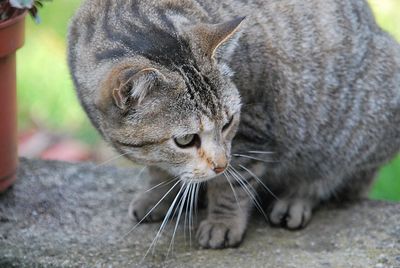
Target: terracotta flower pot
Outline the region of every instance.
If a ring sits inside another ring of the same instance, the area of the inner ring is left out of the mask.
[[[16,171],[18,162],[17,153],[17,140],[16,99],[16,50],[22,46],[24,42],[24,24],[25,12],[21,12],[20,14],[4,21],[0,22],[0,192],[4,192],[8,188],[9,188],[16,179]]]

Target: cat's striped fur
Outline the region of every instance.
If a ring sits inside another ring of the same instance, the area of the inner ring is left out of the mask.
[[[279,197],[272,204],[269,216],[271,222],[293,229],[305,226],[310,220],[313,208],[322,200],[356,198],[368,188],[377,169],[396,154],[400,147],[400,45],[378,27],[365,0],[262,0],[233,1],[183,0],[138,1],[134,0],[86,0],[72,21],[69,36],[69,64],[79,97],[93,123],[106,139],[133,160],[152,166],[152,186],[172,175],[179,175],[182,180],[205,180],[216,175],[209,170],[230,160],[230,167],[221,175],[208,181],[208,217],[200,224],[198,232],[199,243],[204,247],[218,248],[238,245],[243,236],[252,202],[248,192],[260,186],[259,178]],[[143,195],[133,203],[130,212],[141,219],[169,188],[158,187],[151,195]],[[180,134],[205,133],[197,150],[186,152],[172,145],[171,138]],[[131,78],[136,77],[131,90],[142,96],[140,101],[129,99],[127,104],[110,92]],[[159,220],[165,215],[170,197],[148,216],[153,220]],[[225,135],[221,130],[233,114],[235,119]],[[117,103],[128,106],[123,111],[115,105],[115,97]],[[240,25],[239,16],[248,16]]]

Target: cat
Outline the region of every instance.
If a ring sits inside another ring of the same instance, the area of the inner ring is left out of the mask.
[[[309,223],[314,209],[322,202],[330,200],[355,200],[366,193],[379,167],[395,156],[400,147],[400,45],[377,25],[366,0],[280,0],[226,0],[222,1],[200,0],[117,0],[85,0],[71,22],[69,32],[69,65],[77,94],[92,123],[109,143],[132,161],[149,166],[151,192],[142,194],[132,201],[129,212],[137,221],[159,221],[171,214],[170,205],[177,205],[178,196],[186,195],[194,199],[201,183],[207,186],[207,217],[198,225],[197,240],[202,248],[221,248],[238,246],[243,239],[251,210],[260,206],[257,196],[270,199],[270,208],[266,213],[271,224],[291,229],[303,228]]]

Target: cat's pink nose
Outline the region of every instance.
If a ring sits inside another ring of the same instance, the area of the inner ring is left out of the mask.
[[[228,162],[225,154],[221,152],[215,159],[213,162],[213,169],[216,174],[220,174],[220,173],[224,172],[224,171],[227,167],[228,166]]]
[[[214,171],[216,174],[220,174],[220,173],[224,172],[225,168],[226,170],[226,165],[225,167],[216,167],[215,166]]]

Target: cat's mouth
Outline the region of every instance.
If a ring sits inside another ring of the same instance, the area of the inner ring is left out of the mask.
[[[216,177],[223,176],[223,173],[218,173],[220,174],[216,174],[208,176],[204,175],[205,176],[191,176],[185,175],[181,177],[181,181],[185,182],[198,183],[206,182],[216,178]]]

